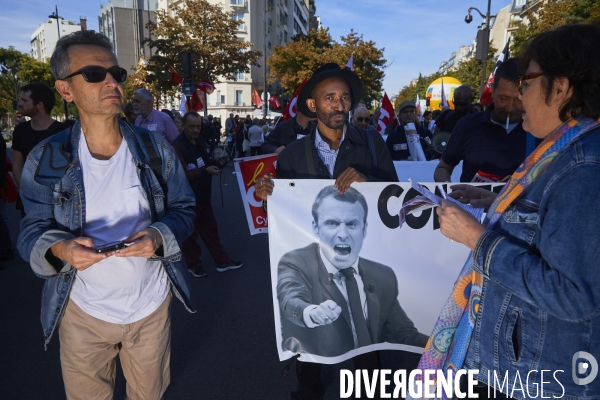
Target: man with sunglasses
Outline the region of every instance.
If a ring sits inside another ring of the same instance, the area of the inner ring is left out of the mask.
[[[46,346],[55,331],[59,331],[61,368],[67,399],[113,398],[116,358],[118,354],[127,383],[127,397],[131,399],[160,399],[170,382],[170,322],[171,290],[191,312],[189,276],[178,245],[192,232],[194,216],[194,197],[176,153],[163,138],[120,120],[127,71],[119,66],[108,37],[93,31],[80,31],[63,37],[58,41],[50,62],[56,89],[65,100],[76,105],[80,118],[74,126],[47,139],[31,151],[24,168],[21,180],[21,193],[26,212],[18,241],[18,250],[37,275],[45,279],[42,304],[42,323]]]
[[[448,182],[455,167],[462,161],[462,172],[460,182],[497,182],[512,174],[536,145],[535,139],[526,133],[522,127],[522,119],[523,109],[516,83],[519,74],[518,61],[515,57],[502,62],[496,71],[492,91],[493,103],[487,107],[485,111],[465,116],[456,124],[446,148],[434,173],[435,182]]]

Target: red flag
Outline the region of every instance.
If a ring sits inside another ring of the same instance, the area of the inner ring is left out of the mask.
[[[492,89],[495,75],[496,71],[502,62],[506,60],[509,56],[509,49],[510,37],[498,59],[493,71],[492,71],[480,97],[480,102],[483,106],[487,106],[493,102],[492,93]]]
[[[288,104],[284,110],[281,118],[279,122],[281,122],[291,118],[295,117],[297,113],[297,109],[296,105],[299,94],[302,88],[308,79],[309,78],[305,78],[299,87],[297,88]]]
[[[206,80],[201,80],[200,82],[196,83],[196,88],[208,94],[212,94],[215,88],[214,83],[210,81]]]
[[[271,109],[278,109],[282,106],[281,105],[276,95],[272,95],[269,99],[269,104],[271,107]]]
[[[197,90],[196,89],[190,99],[190,101],[188,105],[186,102],[186,107],[188,111],[193,111],[197,112],[202,110],[204,109],[204,105],[199,95]]]
[[[174,83],[181,84],[183,83],[183,79],[181,77],[176,71],[170,64],[167,64],[168,66],[171,70],[171,79]]]
[[[256,89],[257,88],[254,88],[252,94],[251,99],[252,105],[253,103],[256,107],[257,108],[262,108],[262,100]]]
[[[378,132],[383,133],[388,123],[392,121],[395,116],[394,106],[393,105],[385,92],[384,91],[384,96],[381,105],[380,110],[380,114],[378,123],[377,128]]]

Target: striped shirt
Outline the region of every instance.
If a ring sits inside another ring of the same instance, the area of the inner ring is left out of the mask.
[[[317,150],[319,156],[327,168],[331,179],[333,179],[334,168],[339,151],[339,147],[335,150],[330,147],[322,138],[318,128],[316,128],[315,142],[314,144]],[[344,125],[342,137],[340,141],[340,146],[344,140],[347,126]]]

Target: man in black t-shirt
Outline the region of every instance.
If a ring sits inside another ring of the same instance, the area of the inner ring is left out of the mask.
[[[453,131],[447,146],[434,173],[434,181],[439,182],[449,182],[455,166],[463,160],[461,182],[498,182],[513,174],[526,157],[527,153],[527,134],[522,127],[523,108],[515,82],[519,74],[517,59],[512,58],[505,61],[499,66],[495,74],[492,93],[494,102],[482,112],[466,116],[459,121]]]
[[[458,121],[467,115],[471,112],[471,105],[473,101],[473,91],[468,85],[462,85],[455,90],[453,104],[454,102],[454,110],[444,110],[436,122],[435,133],[443,131],[452,133]]]
[[[281,122],[279,122],[272,132],[265,137],[265,142],[261,145],[263,154],[275,153],[279,154],[283,149],[294,141],[311,133],[312,129],[316,126],[316,122],[297,111],[297,115],[291,119]]]
[[[43,83],[31,83],[22,87],[18,107],[22,114],[31,118],[31,120],[20,124],[15,127],[13,134],[12,151],[13,149],[13,173],[17,186],[19,186],[21,175],[25,161],[30,151],[39,143],[43,140],[68,128],[66,124],[58,122],[53,119],[49,115],[55,104],[55,96],[53,90]]]

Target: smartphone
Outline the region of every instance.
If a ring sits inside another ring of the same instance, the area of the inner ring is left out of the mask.
[[[126,247],[125,243],[121,241],[117,241],[109,243],[102,245],[102,246],[95,249],[95,253],[102,254],[122,249]]]

